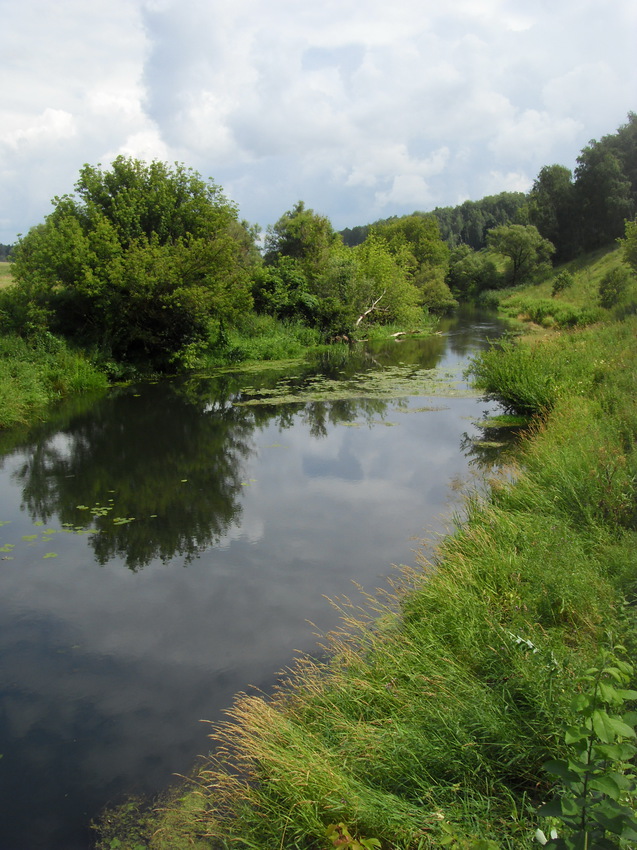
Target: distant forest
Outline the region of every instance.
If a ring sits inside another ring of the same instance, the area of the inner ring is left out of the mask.
[[[487,233],[495,227],[509,224],[534,225],[555,247],[555,262],[566,261],[584,251],[600,247],[623,235],[625,220],[634,218],[637,208],[637,114],[630,112],[626,123],[614,133],[605,136],[600,140],[591,140],[578,157],[575,172],[559,164],[548,165],[541,169],[529,194],[514,192],[504,192],[475,201],[467,201],[455,207],[438,207],[430,212],[414,211],[417,216],[436,216],[442,238],[452,248],[465,244],[476,252],[487,247]],[[346,245],[354,246],[364,241],[374,226],[396,220],[396,216],[372,224],[347,228],[340,233]]]
[[[13,245],[7,245],[0,243],[0,261],[5,261],[9,260],[10,255]]]

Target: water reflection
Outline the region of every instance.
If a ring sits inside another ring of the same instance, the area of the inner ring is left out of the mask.
[[[137,570],[157,558],[165,562],[178,555],[186,562],[226,534],[229,527],[240,520],[243,464],[251,452],[252,423],[228,404],[203,413],[179,394],[152,385],[136,391],[124,389],[99,402],[91,413],[76,418],[65,430],[40,441],[13,475],[22,487],[23,505],[33,519],[49,523],[54,515],[60,523],[73,527],[85,525],[89,516],[95,532],[89,539],[99,565],[118,556],[130,569]]]
[[[197,753],[207,749],[206,729],[198,720],[216,719],[239,689],[270,686],[275,672],[290,663],[295,649],[309,651],[315,644],[314,628],[331,629],[338,619],[322,596],[353,595],[353,579],[370,590],[382,583],[394,563],[414,563],[415,537],[440,528],[455,506],[452,482],[466,479],[478,430],[470,423],[488,407],[474,398],[388,400],[373,398],[243,407],[236,403],[282,378],[272,372],[259,378],[234,375],[118,389],[87,408],[61,409],[56,427],[42,426],[30,443],[25,437],[4,457],[0,485],[2,508],[0,579],[0,775],[0,850],[85,850],[89,845],[88,821],[103,805],[128,792],[152,793],[170,783],[171,773],[187,771]],[[441,337],[429,342],[425,355],[401,344],[383,347],[370,356],[389,364],[391,354],[414,358],[415,365],[452,358]],[[312,369],[301,367],[287,377],[292,387],[311,382]],[[332,362],[333,376],[347,374],[348,364]],[[76,533],[89,517],[90,533]]]
[[[76,417],[65,428],[39,440],[12,474],[22,491],[22,506],[34,521],[49,524],[54,517],[67,529],[91,528],[89,541],[99,565],[119,557],[131,571],[140,569],[156,559],[166,562],[178,556],[187,564],[200,553],[217,544],[241,523],[243,489],[248,485],[246,462],[255,451],[253,434],[271,424],[283,432],[299,421],[306,425],[312,438],[326,438],[332,426],[384,416],[389,402],[379,399],[357,399],[309,403],[303,406],[279,405],[245,408],[232,405],[242,395],[223,382],[202,378],[197,381],[123,389],[98,402],[91,411]]]

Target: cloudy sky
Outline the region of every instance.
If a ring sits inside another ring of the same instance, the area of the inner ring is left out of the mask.
[[[83,163],[107,165],[116,154],[183,162],[221,185],[247,221],[267,226],[298,200],[329,216],[337,229],[366,223],[381,217],[449,205],[505,190],[528,190],[542,165],[557,162],[571,167],[587,141],[615,131],[637,107],[637,4],[631,0],[320,0],[85,0],[0,0],[2,43],[0,58],[0,242],[11,242],[50,212],[50,198],[71,190]]]

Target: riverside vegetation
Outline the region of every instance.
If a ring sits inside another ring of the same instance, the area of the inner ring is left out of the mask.
[[[624,224],[637,210],[637,115],[631,113],[617,132],[590,143],[580,154],[575,174],[558,164],[542,168],[529,194],[507,193],[427,213],[419,212],[336,233],[328,218],[298,202],[260,237],[259,229],[239,219],[238,211],[217,185],[183,166],[117,157],[108,170],[85,164],[72,193],[53,198],[53,211],[13,246],[0,245],[0,364],[0,429],[44,416],[44,405],[67,394],[106,387],[107,382],[144,375],[207,368],[243,361],[299,357],[310,347],[345,339],[364,338],[375,332],[430,330],[435,316],[464,301],[486,296],[487,292],[539,280],[550,271],[551,256],[563,263],[624,236]],[[625,271],[608,283],[601,307],[608,310],[628,284]],[[565,308],[559,315],[552,313],[557,324],[586,324],[596,316]],[[13,285],[6,286],[6,259],[10,257]]]

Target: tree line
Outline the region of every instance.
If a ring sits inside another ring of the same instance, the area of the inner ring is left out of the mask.
[[[117,157],[109,169],[84,165],[73,192],[53,199],[53,213],[18,240],[12,251],[15,285],[0,294],[0,331],[27,336],[51,333],[104,357],[162,371],[195,364],[204,350],[223,346],[229,329],[247,314],[267,315],[280,322],[301,322],[326,340],[359,333],[372,324],[393,324],[408,329],[421,327],[427,313],[440,313],[487,290],[528,281],[551,265],[619,238],[637,208],[637,116],[631,113],[616,133],[591,142],[580,154],[574,176],[562,165],[542,167],[529,194],[503,193],[453,207],[391,218],[337,233],[328,218],[298,202],[263,233],[243,221],[220,187],[184,166]]]
[[[345,245],[327,218],[298,203],[267,230],[260,246],[258,229],[239,219],[237,208],[214,182],[179,164],[148,163],[120,155],[109,169],[84,165],[73,193],[53,198],[53,212],[18,241],[13,252],[14,285],[0,295],[0,329],[22,335],[54,334],[111,360],[165,371],[196,364],[198,356],[212,346],[223,347],[229,328],[250,312],[268,315],[282,322],[303,322],[327,341],[373,323],[396,323],[411,328],[422,327],[427,311],[444,311],[456,303],[445,280],[449,253],[434,218],[411,217],[375,227],[363,244],[352,248]]]
[[[477,251],[487,248],[487,235],[492,228],[513,223],[535,226],[543,237],[555,245],[557,262],[570,259],[583,252],[608,244],[623,234],[625,220],[634,218],[637,208],[637,114],[630,112],[626,122],[614,133],[589,142],[577,158],[575,172],[559,164],[544,166],[540,171],[529,194],[518,192],[504,192],[475,201],[468,200],[454,207],[437,207],[430,213],[415,211],[416,216],[434,215],[439,223],[441,236],[451,249],[464,244]],[[345,244],[355,245],[365,240],[373,224],[344,229],[341,233]]]

